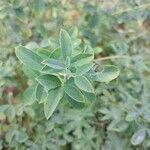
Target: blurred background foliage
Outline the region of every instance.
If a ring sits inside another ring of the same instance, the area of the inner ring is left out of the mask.
[[[91,0],[1,0],[0,3],[0,149],[5,150],[60,150],[146,150],[150,149],[150,58],[150,4],[149,0]],[[58,109],[51,118],[47,121],[44,116],[42,107],[36,103],[30,106],[27,102],[23,100],[21,94],[30,83],[22,71],[14,52],[15,47],[21,44],[31,49],[42,48],[48,48],[50,51],[57,47],[58,34],[61,28],[65,28],[72,36],[75,45],[86,43],[90,44],[93,48],[95,52],[95,56],[97,63],[104,64],[115,64],[120,68],[121,72],[118,79],[108,84],[101,83],[96,85],[97,100],[92,102],[90,107],[81,109],[74,109],[65,102],[59,105]],[[81,41],[76,37],[81,37]]]

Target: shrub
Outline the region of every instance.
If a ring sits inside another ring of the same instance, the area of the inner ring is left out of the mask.
[[[112,65],[108,65],[102,66],[103,65],[98,65],[94,59],[94,50],[88,46],[84,46],[83,49],[78,47],[74,47],[73,43],[70,36],[65,30],[61,30],[60,35],[60,44],[57,49],[53,50],[52,52],[47,49],[38,49],[37,53],[30,50],[22,46],[17,47],[16,52],[17,57],[22,61],[26,68],[32,72],[32,75],[29,71],[29,75],[32,76],[31,80],[32,79],[33,84],[25,91],[24,96],[29,102],[31,105],[36,99],[40,103],[44,103],[44,109],[45,115],[47,119],[51,116],[61,99],[68,99],[74,105],[78,105],[82,106],[94,99],[95,95],[95,91],[93,83],[94,81],[105,82],[109,82],[119,76],[119,72],[118,68]]]
[[[35,0],[31,1],[27,0],[0,0],[0,89],[0,149],[39,150],[50,149],[63,150],[97,150],[101,149],[112,150],[150,150],[149,137],[149,114],[150,84],[149,34],[150,5],[148,0],[124,0],[100,1],[94,0],[90,1],[86,0],[71,1],[61,0]],[[54,104],[44,111],[43,106],[49,106],[45,103]],[[58,40],[58,34],[61,30],[61,40]],[[51,88],[48,83],[54,83]],[[15,56],[15,46],[17,51]],[[68,44],[61,44],[62,42]],[[60,29],[62,28],[66,31]]]

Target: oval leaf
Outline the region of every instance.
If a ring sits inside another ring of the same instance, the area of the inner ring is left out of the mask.
[[[76,67],[84,65],[90,63],[93,59],[93,55],[89,54],[81,53],[83,54],[79,54],[72,58],[71,62],[71,66],[74,67]]]
[[[82,76],[78,76],[74,78],[76,79],[74,80],[77,87],[86,92],[93,93],[94,93],[94,89],[92,85],[88,79],[86,77]]]
[[[29,87],[24,91],[23,96],[23,98],[26,104],[31,105],[36,101],[35,90],[37,85],[33,85]]]
[[[58,75],[60,73],[64,73],[65,70],[54,69],[47,66],[44,66],[40,72],[45,74]]]
[[[37,81],[44,87],[46,91],[48,91],[57,87],[61,86],[61,80],[60,82],[59,78],[55,77],[57,76],[51,75],[45,74],[47,75],[42,75],[37,78]]]
[[[142,143],[145,138],[146,134],[145,129],[141,129],[136,132],[134,134],[131,139],[131,143],[134,145],[138,145]]]
[[[58,105],[60,100],[62,99],[63,95],[63,91],[62,87],[60,87],[49,91],[47,99],[44,104],[44,112],[47,119],[49,119],[55,110],[57,106]]]
[[[45,90],[44,91],[44,87],[39,84],[38,84],[36,88],[36,101],[37,99],[38,103],[41,103],[45,101],[47,97],[47,94]]]
[[[71,57],[73,49],[72,43],[71,39],[69,35],[66,31],[62,29],[60,33],[60,45],[62,53],[64,59],[66,60],[67,56],[70,57]]]
[[[22,46],[18,46],[20,47],[17,47],[15,52],[17,57],[18,57],[18,59],[26,65],[30,67],[35,70],[41,70],[43,66],[42,67],[41,61],[42,63],[42,58],[32,51]]]
[[[92,102],[96,100],[96,96],[95,93],[89,93],[84,91],[83,94],[86,100],[86,101],[91,102]]]
[[[68,101],[71,105],[72,106],[77,109],[80,109],[84,107],[85,105],[85,103],[77,101],[76,101],[70,97],[65,93],[63,99],[61,100],[66,101]]]
[[[40,57],[44,59],[48,59],[50,57],[51,53],[52,52],[48,50],[43,48],[39,48],[38,50],[37,48],[37,53]]]
[[[96,72],[90,75],[91,80],[101,82],[109,82],[115,79],[119,76],[120,71],[119,70],[116,66],[110,65],[105,65],[102,71],[100,72]]]
[[[89,63],[87,64],[86,64],[80,67],[78,67],[75,74],[77,75],[81,75],[80,76],[88,72],[93,66],[93,64]]]
[[[42,63],[52,68],[56,69],[61,70],[65,68],[65,65],[60,61],[55,59],[49,58],[51,59],[44,60]]]
[[[0,105],[0,113],[4,112],[6,110],[8,110],[6,109],[10,106],[5,104],[4,105]]]
[[[84,100],[84,98],[81,92],[80,93],[80,89],[79,91],[75,86],[70,85],[66,85],[64,89],[65,93],[74,100],[78,102],[83,102]]]

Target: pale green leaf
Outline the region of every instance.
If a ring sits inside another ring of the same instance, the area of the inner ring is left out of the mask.
[[[78,67],[75,74],[78,75],[82,75],[88,72],[93,66],[93,64],[89,63],[87,64],[86,64],[80,67]]]
[[[50,57],[51,53],[52,52],[48,50],[43,48],[38,48],[37,50],[37,54],[42,58],[44,59],[48,59]]]
[[[47,94],[43,86],[39,84],[38,84],[36,88],[36,94],[35,92],[36,96],[36,100],[39,102],[37,103],[41,103],[45,101],[47,97]]]
[[[86,77],[82,76],[78,76],[74,78],[75,83],[77,87],[86,92],[93,93],[94,93],[94,89],[91,83]]]
[[[55,49],[51,52],[50,57],[51,58],[58,59],[60,57],[61,53],[61,49],[59,47]]]
[[[51,75],[45,74],[47,75],[42,75],[38,77],[37,76],[37,81],[44,87],[46,91],[48,91],[57,87],[61,86],[61,80],[60,82],[59,78],[55,77],[57,76]]]
[[[60,60],[52,59],[54,58],[50,58],[45,60],[42,62],[42,63],[54,69],[58,69],[61,70],[65,68],[65,66]]]
[[[64,59],[66,60],[67,56],[70,57],[71,57],[73,49],[72,43],[71,39],[69,35],[66,31],[62,29],[60,33],[60,45],[62,53]]]
[[[85,105],[85,103],[77,101],[76,101],[70,97],[65,93],[63,97],[62,101],[66,101],[70,103],[71,105],[72,106],[77,109],[80,109],[84,107]]]
[[[35,94],[35,90],[37,85],[35,85],[35,84],[27,88],[23,94],[23,98],[25,103],[29,105],[32,105],[36,100]]]
[[[82,92],[86,100],[86,101],[91,102],[92,102],[96,100],[96,96],[95,93],[90,93],[83,91],[85,92]]]
[[[116,66],[110,65],[105,65],[102,70],[103,71],[93,73],[91,74],[90,75],[91,80],[101,82],[109,82],[115,79],[119,76],[120,71],[119,70]]]
[[[63,91],[62,87],[60,87],[49,91],[47,99],[44,104],[44,112],[47,119],[49,119],[55,110],[57,106],[58,105],[60,100],[62,99],[63,95]]]
[[[4,105],[0,105],[0,113],[4,112],[6,110],[8,110],[6,109],[10,106],[5,104]]]
[[[132,139],[131,137],[131,142],[133,145],[137,145],[141,144],[144,140],[146,135],[146,130],[145,129],[141,129],[139,130],[133,134]]]
[[[89,63],[92,62],[93,58],[93,55],[84,53],[80,54],[78,54],[78,55],[72,58],[71,62],[71,66],[74,67],[78,67]]]
[[[35,70],[41,70],[43,66],[42,67],[41,61],[42,63],[42,58],[32,51],[22,46],[20,46],[16,48],[16,56],[18,57],[21,62],[22,62],[26,65]]]
[[[84,100],[84,99],[83,95],[79,89],[72,85],[66,85],[64,89],[65,93],[74,100],[78,102],[83,102]]]
[[[44,66],[40,72],[46,74],[56,75],[60,74],[64,74],[65,72],[65,70],[54,69],[47,66]]]

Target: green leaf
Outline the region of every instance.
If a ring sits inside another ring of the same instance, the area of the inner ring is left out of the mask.
[[[33,108],[31,107],[26,107],[22,109],[24,110],[23,111],[29,116],[33,118],[35,117],[35,112]]]
[[[80,90],[74,86],[72,85],[66,85],[64,88],[65,93],[74,100],[78,102],[84,102],[84,98]]]
[[[93,59],[93,55],[84,53],[83,53],[81,54],[80,54],[72,58],[71,62],[71,66],[73,67],[77,67],[90,63]]]
[[[37,53],[41,58],[46,59],[48,59],[50,57],[51,53],[49,50],[43,48],[39,48],[37,49]]]
[[[23,94],[23,98],[26,104],[31,105],[36,101],[35,92],[36,86],[38,85],[35,84],[27,88]]]
[[[4,112],[6,110],[8,110],[6,109],[10,106],[5,104],[4,105],[0,105],[0,113]]]
[[[43,61],[42,63],[52,68],[62,70],[65,68],[65,65],[59,60],[54,59],[50,58],[48,59]]]
[[[19,143],[23,143],[28,140],[28,136],[26,132],[23,130],[19,131],[18,132],[18,133],[16,137],[16,139]]]
[[[67,56],[70,57],[71,57],[73,49],[72,43],[71,39],[69,35],[66,31],[62,29],[60,33],[60,43],[62,54],[64,59],[66,60]]]
[[[69,68],[71,63],[71,59],[68,57],[67,56],[65,63],[66,68]]]
[[[60,70],[51,68],[47,66],[44,66],[40,72],[46,74],[56,75],[60,74],[64,74],[65,72],[65,70]]]
[[[77,87],[82,90],[86,92],[93,93],[94,93],[94,89],[92,85],[88,79],[86,77],[82,76],[78,76],[74,78],[76,80],[74,80]]]
[[[42,67],[41,61],[42,63],[42,58],[32,51],[22,46],[20,46],[16,48],[16,55],[19,59],[21,61],[26,65],[35,70],[41,70],[43,66]]]
[[[41,103],[45,101],[47,97],[47,94],[45,90],[44,91],[44,87],[39,84],[38,84],[36,88],[36,101],[37,99],[38,103]]]
[[[109,131],[122,132],[126,130],[128,126],[128,123],[123,121],[118,121],[120,122],[116,121],[113,121],[109,124],[108,129]]]
[[[86,46],[84,51],[86,54],[90,54],[94,56],[94,51],[91,46],[87,45],[89,46]]]
[[[62,101],[68,101],[71,105],[72,106],[74,107],[72,108],[80,109],[84,107],[85,105],[85,103],[77,101],[76,101],[70,97],[65,93],[63,97]]]
[[[80,76],[88,72],[93,66],[93,64],[89,63],[87,64],[86,64],[80,67],[78,67],[75,74],[77,75],[81,75]]]
[[[44,1],[38,0],[33,0],[33,8],[35,12],[39,14],[43,12],[45,7]]]
[[[146,130],[145,129],[141,129],[139,130],[133,134],[132,139],[131,137],[131,142],[133,145],[137,145],[141,144],[144,140],[146,135]]]
[[[23,71],[28,78],[33,79],[35,79],[38,75],[39,77],[39,72],[36,70],[31,69],[31,68],[26,65],[23,65],[22,70],[23,68]]]
[[[49,119],[55,110],[57,106],[58,105],[60,100],[62,99],[63,95],[63,91],[62,87],[60,87],[49,91],[47,99],[44,104],[44,112],[47,119]]]
[[[59,47],[55,49],[51,52],[50,57],[51,58],[58,59],[60,57],[61,53],[61,49]]]
[[[92,102],[96,100],[96,95],[93,93],[89,93],[84,91],[83,94],[85,98],[88,102]]]
[[[96,72],[92,74],[90,74],[90,76],[91,80],[101,82],[109,82],[115,79],[119,76],[120,71],[119,70],[116,66],[110,65],[105,65],[102,71],[100,72]]]
[[[42,75],[38,77],[37,76],[37,81],[44,87],[46,91],[48,91],[52,89],[56,89],[54,88],[61,86],[61,80],[60,82],[59,78],[55,77],[57,76],[51,75],[45,74],[47,75]]]
[[[20,7],[21,7],[21,5],[25,2],[23,1],[17,0],[13,0],[13,7],[16,9]]]

